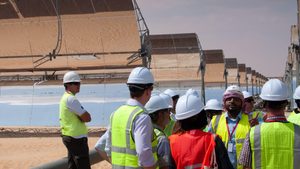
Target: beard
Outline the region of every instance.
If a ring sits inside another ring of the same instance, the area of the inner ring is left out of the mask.
[[[226,106],[226,108],[229,114],[230,114],[234,117],[235,117],[241,112],[242,106],[234,105],[230,105]]]

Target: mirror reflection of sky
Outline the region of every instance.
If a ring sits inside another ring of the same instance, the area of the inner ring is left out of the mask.
[[[50,86],[36,85],[34,86],[22,86],[0,87],[0,126],[59,126],[59,102],[61,97],[64,92],[64,86]],[[94,84],[92,85],[82,85],[80,92],[76,96],[82,104],[85,109],[92,115],[92,121],[87,126],[97,126],[104,127],[108,125],[110,114],[120,106],[125,103],[129,96],[128,87],[124,84]],[[224,88],[217,87],[213,88],[206,88],[205,92],[206,96],[206,100],[215,98],[221,101],[222,95],[224,91]],[[181,95],[183,95],[188,88],[171,88]],[[153,93],[158,93],[163,91],[167,88],[155,88]],[[200,92],[200,87],[194,89]],[[245,88],[241,89],[245,91]],[[250,91],[251,87],[249,87]]]

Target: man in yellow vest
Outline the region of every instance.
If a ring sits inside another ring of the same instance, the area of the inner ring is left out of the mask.
[[[234,168],[242,169],[242,166],[237,164],[237,160],[240,154],[246,136],[250,129],[250,125],[248,121],[248,116],[241,112],[242,111],[243,101],[244,100],[243,95],[238,86],[232,85],[227,88],[223,95],[223,101],[226,112],[221,115],[218,115],[213,117],[209,126],[208,131],[216,134],[220,136],[225,145],[227,149],[229,158]]]
[[[297,107],[293,110],[293,113],[292,111],[288,118],[288,121],[293,123],[296,124],[300,125],[300,86],[298,86],[295,91],[293,97],[295,101]]]
[[[288,91],[287,87],[284,83],[277,79],[271,79],[265,83],[261,91],[260,97],[264,100],[264,107],[267,112],[267,114],[265,122],[251,128],[251,129],[245,141],[241,155],[239,161],[245,168],[275,169],[298,169],[300,166],[300,128],[298,125],[288,122],[285,116],[285,108],[288,103]]]
[[[144,67],[137,67],[132,70],[127,81],[131,98],[127,102],[126,104],[118,108],[111,116],[110,124],[105,150],[108,156],[111,156],[112,168],[135,168],[154,169],[157,165],[157,153],[156,151],[157,141],[155,137],[151,120],[144,107],[150,98],[153,87],[154,79],[150,70]]]
[[[150,99],[146,104],[145,107],[148,113],[151,118],[158,143],[157,145],[158,165],[160,169],[169,169],[171,163],[170,160],[170,156],[171,156],[169,140],[164,131],[165,127],[166,127],[170,120],[170,113],[171,109],[169,103],[160,95],[152,95]]]
[[[90,122],[91,118],[90,114],[82,107],[80,103],[75,96],[80,90],[80,83],[81,81],[79,75],[73,71],[69,71],[64,75],[63,80],[64,85],[65,89],[65,92],[60,101],[60,114],[59,114],[61,130],[62,138],[63,142],[66,147],[68,151],[68,169],[90,169],[89,151],[88,144],[87,133],[88,135],[88,130],[84,122]]]
[[[244,97],[243,114],[244,112],[247,116],[248,115],[249,122],[251,126],[251,127],[263,122],[263,116],[264,116],[263,112],[259,111],[254,111],[254,100],[253,96],[249,92],[245,91],[242,92]]]

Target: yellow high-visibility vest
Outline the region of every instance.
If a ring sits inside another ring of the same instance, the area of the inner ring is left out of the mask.
[[[300,126],[287,122],[267,122],[256,126],[252,127],[250,133],[250,142],[252,153],[252,168],[259,169],[298,169],[300,166]]]
[[[134,142],[132,138],[132,125],[134,120],[136,116],[144,112],[144,109],[138,106],[123,105],[118,109],[111,116],[111,131],[112,135],[111,139],[112,143],[111,155],[112,163],[113,168],[143,168],[138,165],[138,157],[136,151],[136,147]],[[154,158],[157,162],[157,141],[153,133],[152,146],[152,150]]]
[[[70,96],[74,96],[73,94],[65,92],[60,101],[60,113],[59,115],[61,130],[62,135],[74,137],[82,135],[87,135],[88,131],[88,130],[84,122],[81,121],[79,117],[75,113],[70,111],[67,106],[67,98]]]
[[[243,113],[242,114],[241,119],[240,119],[235,132],[235,141],[237,158],[238,160],[243,146],[243,144],[247,135],[250,130],[250,125],[248,120],[248,116]],[[224,113],[221,115],[213,116],[211,123],[213,133],[214,133],[220,136],[226,147],[227,149],[229,138],[226,121],[225,113]],[[242,169],[244,167],[241,165],[237,164],[238,169]]]

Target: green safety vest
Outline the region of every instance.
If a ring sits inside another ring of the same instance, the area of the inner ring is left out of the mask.
[[[88,130],[84,122],[81,121],[79,116],[74,112],[72,112],[68,109],[67,104],[67,98],[70,96],[74,96],[74,94],[69,93],[65,92],[60,101],[60,114],[59,114],[61,130],[62,135],[74,137],[82,135],[87,135],[88,131]]]
[[[238,160],[246,137],[250,129],[250,125],[248,120],[248,116],[243,113],[242,114],[241,119],[240,119],[235,132],[235,141],[237,158]],[[225,113],[221,114],[223,115],[217,115],[212,117],[211,124],[213,133],[214,133],[220,136],[225,145],[226,149],[227,148],[229,139],[229,137],[227,129]],[[242,169],[244,167],[241,165],[237,164],[238,169]]]
[[[300,167],[300,126],[296,125],[292,123],[272,122],[264,123],[259,125],[252,127],[250,131],[250,142],[252,153],[252,168],[259,169],[295,169]]]
[[[111,154],[112,164],[113,168],[122,169],[120,168],[133,169],[138,168],[142,168],[138,163],[138,158],[135,144],[132,137],[132,126],[133,122],[137,115],[144,113],[144,109],[138,106],[123,105],[118,109],[111,116],[111,139],[112,143]],[[153,134],[152,146],[152,150],[154,158],[157,162],[157,141]]]
[[[300,113],[298,114],[294,113],[296,112],[294,110],[289,116],[287,120],[292,123],[299,125],[300,125]]]

